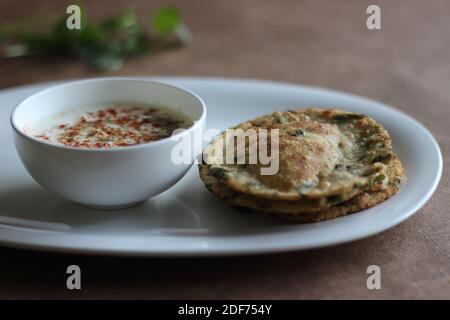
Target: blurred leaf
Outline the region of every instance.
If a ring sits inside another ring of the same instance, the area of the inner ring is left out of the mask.
[[[173,7],[164,7],[159,9],[158,9],[155,15],[153,21],[153,28],[156,35],[162,37],[166,36],[171,33],[173,33],[178,26],[181,22],[181,15],[177,9]]]
[[[126,29],[132,27],[137,26],[137,20],[135,15],[133,11],[129,9],[126,9],[122,14],[116,17],[112,17],[105,20],[102,25],[104,31],[107,32],[117,32],[117,31]]]
[[[125,58],[146,53],[151,49],[156,51],[184,45],[190,41],[191,36],[189,30],[182,22],[180,12],[175,7],[165,7],[158,10],[154,16],[153,25],[154,35],[149,35],[139,26],[137,18],[134,12],[128,9],[118,16],[108,18],[98,25],[88,23],[85,9],[80,4],[82,24],[80,30],[69,30],[66,25],[66,15],[57,21],[49,31],[44,33],[28,32],[12,33],[13,28],[5,29],[0,34],[0,40],[7,40],[14,43],[6,47],[5,57],[16,57],[29,54],[42,54],[80,57],[92,68],[99,70],[119,70],[123,64]]]
[[[120,70],[123,64],[123,59],[119,56],[113,54],[107,53],[105,53],[105,54],[93,56],[87,59],[89,66],[93,68],[94,69],[108,71],[115,71]]]

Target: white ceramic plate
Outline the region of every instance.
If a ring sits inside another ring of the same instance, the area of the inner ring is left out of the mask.
[[[155,78],[160,80],[191,89],[203,98],[208,108],[207,126],[221,129],[272,111],[311,106],[324,107],[335,107],[366,114],[374,118],[386,127],[392,136],[395,150],[404,164],[407,180],[395,196],[374,207],[359,213],[320,223],[297,225],[258,215],[244,215],[228,207],[206,190],[198,176],[198,170],[195,165],[183,179],[172,188],[142,206],[118,211],[96,211],[67,202],[49,193],[34,182],[22,166],[13,146],[9,117],[14,106],[23,98],[49,85],[47,84],[0,91],[0,245],[60,251],[118,255],[169,256],[188,256],[267,253],[321,247],[351,241],[375,234],[394,226],[413,214],[426,203],[436,188],[442,172],[442,160],[439,148],[434,138],[423,126],[409,116],[379,102],[341,92],[311,87],[262,81],[206,78]]]

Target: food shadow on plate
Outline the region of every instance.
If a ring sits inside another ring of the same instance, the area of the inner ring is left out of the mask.
[[[11,190],[0,192],[0,225],[4,227],[37,230],[45,232],[107,233],[112,235],[131,234],[138,235],[153,234],[197,236],[208,235],[237,235],[258,233],[268,231],[264,226],[277,226],[290,224],[268,217],[262,217],[258,215],[239,213],[216,199],[205,190],[196,190],[196,187],[178,186],[175,193],[169,190],[141,205],[131,208],[116,210],[98,210],[78,205],[54,195],[36,184],[27,184]]]

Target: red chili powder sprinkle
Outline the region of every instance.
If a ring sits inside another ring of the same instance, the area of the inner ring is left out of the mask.
[[[185,122],[174,115],[162,112],[162,110],[136,107],[128,108],[120,108],[116,107],[89,113],[82,117],[72,125],[63,124],[58,127],[65,130],[58,135],[58,141],[64,145],[68,146],[94,148],[124,147],[159,140],[170,136],[174,130],[188,126]]]

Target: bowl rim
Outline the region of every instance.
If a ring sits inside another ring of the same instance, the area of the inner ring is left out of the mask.
[[[175,137],[180,138],[188,134],[204,124],[206,121],[207,108],[203,100],[195,93],[188,89],[158,81],[131,77],[96,77],[98,78],[93,78],[70,81],[48,87],[28,96],[19,102],[14,108],[10,116],[10,124],[14,131],[19,135],[29,141],[40,144],[46,147],[65,150],[85,152],[118,152],[128,150],[134,150],[158,145],[167,142]],[[25,133],[18,126],[15,118],[18,111],[22,104],[36,97],[47,93],[55,89],[80,83],[99,82],[104,81],[121,81],[145,83],[162,86],[165,87],[186,93],[192,96],[200,103],[202,110],[199,120],[193,120],[194,124],[182,131],[165,138],[146,143],[127,146],[121,146],[109,148],[88,148],[59,145],[54,144],[43,141]]]

